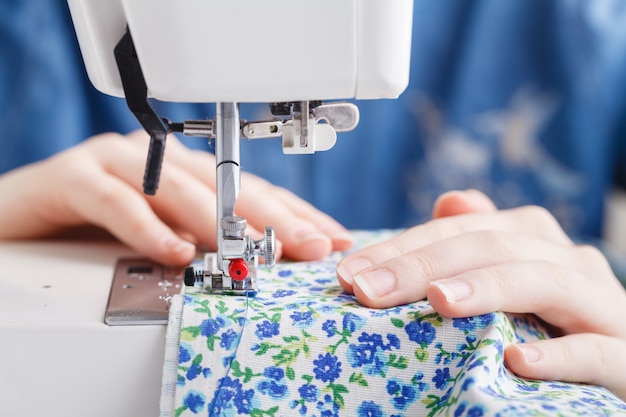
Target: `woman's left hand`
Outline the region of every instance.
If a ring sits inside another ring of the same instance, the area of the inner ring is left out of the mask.
[[[432,221],[412,228],[389,240],[358,251],[347,256],[338,264],[337,273],[341,285],[366,306],[377,308],[391,307],[427,298],[436,311],[446,317],[466,317],[497,311],[535,314],[558,331],[560,337],[543,341],[509,346],[505,351],[505,361],[512,371],[524,377],[590,383],[604,386],[626,400],[626,380],[618,370],[626,369],[626,292],[613,273],[605,257],[594,247],[574,244],[551,214],[542,208],[531,206],[499,211],[485,195],[476,191],[446,193],[435,204]]]

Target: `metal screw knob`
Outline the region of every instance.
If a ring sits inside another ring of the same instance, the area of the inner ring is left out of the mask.
[[[264,238],[254,241],[251,238],[249,241],[249,252],[257,255],[261,255],[264,257],[265,265],[266,267],[271,268],[275,265],[276,257],[275,247],[276,247],[275,233],[273,227],[267,226],[265,229],[265,233]]]
[[[227,216],[222,218],[220,222],[220,226],[227,236],[232,237],[241,237],[243,236],[242,232],[246,229],[247,225],[247,221],[244,217],[238,216]]]
[[[264,258],[266,267],[271,268],[275,265],[276,258],[275,247],[275,233],[273,227],[268,226],[265,228],[265,232],[263,248]]]

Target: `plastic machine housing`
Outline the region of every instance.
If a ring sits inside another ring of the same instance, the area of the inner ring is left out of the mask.
[[[68,0],[70,9],[87,71],[94,86],[106,94],[123,97],[123,90],[112,50],[129,27],[151,98],[170,102],[273,102],[307,100],[396,98],[408,85],[413,0],[106,0]]]

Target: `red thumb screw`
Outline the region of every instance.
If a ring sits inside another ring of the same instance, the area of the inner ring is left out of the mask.
[[[242,281],[246,279],[248,275],[248,267],[246,263],[242,258],[238,258],[230,261],[228,269],[229,274],[231,278],[237,281]]]

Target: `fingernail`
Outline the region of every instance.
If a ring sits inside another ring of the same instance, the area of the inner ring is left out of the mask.
[[[472,289],[470,285],[466,282],[461,280],[453,279],[449,279],[444,281],[435,281],[430,284],[435,286],[442,292],[445,297],[447,302],[452,303],[464,300],[468,298],[472,295]]]
[[[178,239],[179,238],[166,238],[165,243],[166,248],[175,253],[179,253],[187,250],[191,250],[195,252],[196,246],[190,242]]]
[[[331,238],[334,239],[339,240],[354,241],[354,238],[352,234],[348,232],[337,232],[331,234]]]
[[[298,241],[298,245],[303,246],[301,245],[306,245],[308,251],[313,251],[318,254],[322,257],[328,255],[332,250],[332,243],[329,237],[321,233],[312,233],[308,235],[303,237]]]
[[[380,298],[391,292],[396,287],[396,277],[392,272],[384,268],[378,268],[364,273],[360,273],[354,276],[354,281],[365,295],[371,300],[375,300]]]
[[[302,228],[304,229],[294,230],[291,233],[293,239],[298,241],[302,241],[307,240],[318,238],[321,236],[326,236],[312,228]]]
[[[302,230],[293,234],[294,243],[300,247],[305,246],[308,253],[314,253],[316,257],[322,257],[327,255],[332,249],[332,243],[330,239],[327,235],[314,231],[306,230]]]
[[[361,271],[372,266],[372,262],[365,258],[355,258],[345,262],[341,262],[337,269],[337,273],[347,284],[352,284],[355,275]]]
[[[352,235],[353,234],[348,233],[340,232],[331,235],[331,238],[334,242],[339,243],[341,247],[348,247],[348,248],[354,243],[354,239]]]
[[[182,242],[175,246],[173,250],[173,252],[177,253],[189,250],[194,251],[196,250],[196,246],[190,242],[182,241]]]
[[[531,363],[538,362],[542,358],[542,354],[540,350],[534,347],[527,345],[521,344],[516,346],[520,351],[524,357],[527,362]]]

